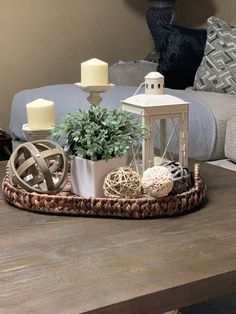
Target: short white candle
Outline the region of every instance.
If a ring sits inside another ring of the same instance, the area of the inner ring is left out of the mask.
[[[55,124],[55,106],[53,101],[46,100],[42,98],[39,98],[27,104],[26,107],[27,112],[28,124],[29,129],[35,130],[52,128]]]
[[[89,60],[82,63],[81,64],[81,85],[84,86],[101,86],[108,85],[108,65],[107,63],[95,58]]]

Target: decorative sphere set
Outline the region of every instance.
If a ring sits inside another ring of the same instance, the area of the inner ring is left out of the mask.
[[[156,166],[146,169],[141,177],[140,175],[129,167],[119,167],[108,174],[105,179],[103,187],[105,196],[113,198],[129,198],[150,197],[157,198],[164,197],[170,194],[175,194],[182,193],[191,187],[190,173],[189,173],[188,169],[182,168],[179,162],[169,162],[160,166]]]
[[[12,154],[9,161],[10,175],[11,183],[30,192],[53,194],[60,192],[67,182],[68,172],[68,161],[63,149],[59,144],[49,140],[36,140],[38,141],[27,142],[18,146]],[[109,198],[128,198],[153,197],[155,198],[164,197],[170,194],[177,194],[182,193],[191,187],[191,175],[188,169],[183,167],[179,162],[164,162],[161,166],[156,166],[146,169],[143,173],[142,177],[135,171],[129,167],[118,167],[106,175],[103,186],[104,195]]]

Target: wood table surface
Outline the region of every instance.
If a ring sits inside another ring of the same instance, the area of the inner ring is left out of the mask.
[[[91,218],[45,215],[20,210],[6,203],[1,196],[0,201],[0,313],[8,314],[61,313],[69,314],[86,313],[160,313],[231,292],[236,291],[236,173],[204,163],[201,168],[202,176],[209,187],[208,202],[201,209],[192,213],[174,218],[136,220]]]

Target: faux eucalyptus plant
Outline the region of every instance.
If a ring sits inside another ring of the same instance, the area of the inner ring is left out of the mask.
[[[53,133],[53,137],[57,140],[62,137],[67,137],[67,144],[65,147],[65,151],[70,155],[78,156],[92,161],[101,160],[107,160],[111,158],[124,156],[134,141],[138,141],[144,138],[147,130],[145,127],[135,121],[130,113],[120,109],[109,110],[105,108],[97,106],[92,106],[87,110],[80,109],[75,113],[71,113],[66,115],[63,122],[55,127]]]

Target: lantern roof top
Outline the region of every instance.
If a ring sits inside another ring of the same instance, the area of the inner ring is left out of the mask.
[[[139,94],[137,95],[131,96],[124,100],[122,100],[122,103],[136,106],[145,108],[146,107],[162,106],[171,105],[179,105],[188,104],[187,102],[177,97],[170,95],[166,94],[162,95],[151,95],[143,94]]]
[[[146,80],[148,78],[153,79],[160,78],[164,78],[164,77],[161,73],[157,72],[152,72],[148,73],[145,77]]]

